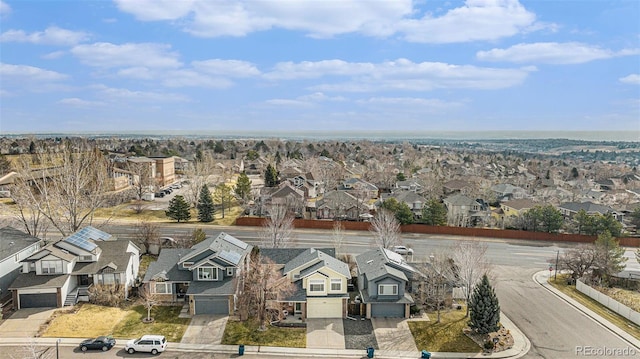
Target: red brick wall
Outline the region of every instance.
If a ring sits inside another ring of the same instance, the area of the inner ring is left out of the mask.
[[[573,234],[561,234],[538,232],[533,232],[514,230],[507,230],[480,228],[472,228],[441,226],[431,226],[420,224],[401,225],[401,232],[414,233],[452,235],[475,237],[485,237],[509,239],[516,239],[561,242],[590,243],[596,240],[596,236],[592,236]],[[323,229],[332,229],[334,222],[326,220],[316,220],[296,219],[294,222],[294,228]],[[236,219],[236,225],[243,226],[261,226],[265,219],[257,217],[241,217]],[[343,221],[342,224],[345,230],[355,230],[366,231],[370,229],[370,222],[359,222]],[[619,238],[620,246],[640,247],[640,238],[635,238],[627,237],[625,238]]]

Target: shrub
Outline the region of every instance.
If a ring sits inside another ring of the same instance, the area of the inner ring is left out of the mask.
[[[123,304],[125,300],[125,294],[124,287],[118,284],[114,285],[94,285],[89,288],[89,302],[93,304],[109,306],[119,306]]]

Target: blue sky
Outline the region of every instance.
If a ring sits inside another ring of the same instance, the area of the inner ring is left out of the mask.
[[[164,131],[392,131],[635,131],[640,135],[640,2],[636,0],[545,1],[487,0],[448,1],[410,0],[199,0],[31,1],[0,0],[0,133]]]

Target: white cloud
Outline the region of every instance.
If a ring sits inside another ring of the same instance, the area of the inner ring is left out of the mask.
[[[74,107],[89,107],[104,106],[105,104],[104,102],[83,100],[79,98],[66,98],[59,101],[58,102],[59,104],[66,105]]]
[[[3,63],[0,63],[0,74],[3,79],[16,79],[22,81],[59,81],[67,78],[67,75],[52,71],[36,67],[25,65],[15,65]]]
[[[11,13],[11,7],[5,2],[1,0],[0,1],[0,17],[2,17],[6,16]]]
[[[625,49],[617,52],[610,50],[587,44],[575,42],[560,43],[554,42],[543,42],[539,43],[523,43],[515,45],[506,49],[492,49],[488,51],[480,51],[475,55],[479,60],[490,61],[499,61],[521,63],[569,64],[578,64],[608,58],[638,54],[640,49]]]
[[[332,76],[340,76],[351,80],[341,83],[323,84],[315,85],[311,89],[318,91],[340,91],[357,92],[391,90],[425,91],[440,88],[467,88],[492,89],[509,87],[522,83],[532,69],[509,69],[487,68],[465,65],[454,65],[436,62],[429,62],[415,63],[405,58],[381,63],[351,63],[340,60],[328,60],[316,62],[308,62],[294,63],[290,62],[280,63],[275,66],[273,71],[265,74],[265,78],[272,80],[286,80],[318,78]]]
[[[341,102],[347,100],[343,97],[339,96],[328,96],[320,92],[316,92],[311,94],[307,95],[300,96],[294,99],[271,99],[264,102],[265,104],[275,106],[300,107],[310,107],[316,104],[324,102]]]
[[[177,53],[171,51],[171,45],[152,43],[127,43],[120,45],[103,42],[76,46],[71,49],[71,53],[80,59],[81,62],[89,66],[105,68],[115,68],[119,67],[128,68],[138,68],[145,67],[155,69],[163,69],[178,68],[182,66]]]
[[[63,29],[52,25],[43,31],[28,34],[22,30],[10,30],[3,32],[0,36],[0,42],[27,42],[35,44],[49,45],[72,46],[87,40],[90,38],[88,33]]]
[[[255,65],[249,62],[237,60],[232,60],[213,59],[209,60],[192,62],[192,66],[197,70],[208,74],[229,77],[250,77],[260,75],[260,72]]]
[[[49,53],[42,56],[43,59],[49,59],[47,60],[57,59],[65,55],[66,52],[64,51],[56,51]]]
[[[395,23],[412,12],[411,0],[377,1],[357,0],[323,1],[319,0],[303,1],[264,0],[260,1],[231,0],[199,1],[150,0],[138,1],[116,0],[119,10],[132,14],[142,21],[176,20],[183,19],[179,24],[188,32],[200,37],[234,36],[244,36],[252,32],[278,28],[303,31],[314,37],[329,37],[339,34],[355,32],[362,32],[369,35],[389,35],[394,32],[393,27]]]
[[[157,92],[139,91],[135,91],[123,88],[113,88],[102,85],[96,85],[91,87],[100,93],[99,94],[108,100],[115,101],[132,101],[158,103],[169,102],[188,102],[189,98],[181,94]]]
[[[630,75],[620,78],[619,80],[621,83],[635,85],[640,85],[640,74],[630,74]]]
[[[420,19],[406,19],[399,26],[407,41],[423,43],[456,43],[483,40],[494,40],[515,35],[534,26],[536,17],[534,13],[528,11],[516,0],[467,0],[464,6],[452,9],[442,16],[438,17],[433,17],[428,14]]]
[[[448,109],[461,107],[465,104],[461,102],[451,102],[438,99],[433,99],[409,97],[373,97],[366,100],[362,100],[358,101],[359,104],[368,106],[373,105],[393,106],[394,107],[401,106],[401,108],[405,108],[410,107],[419,108],[422,110],[432,110],[433,112]]]
[[[183,69],[181,70],[169,71],[163,76],[162,83],[168,87],[195,87],[216,88],[220,89],[232,87],[233,82],[225,78],[208,76],[192,70]]]

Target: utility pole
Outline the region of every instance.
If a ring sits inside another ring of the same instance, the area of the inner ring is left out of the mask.
[[[556,262],[555,266],[554,281],[554,283],[557,279],[558,264],[559,260],[559,250],[557,250]]]

